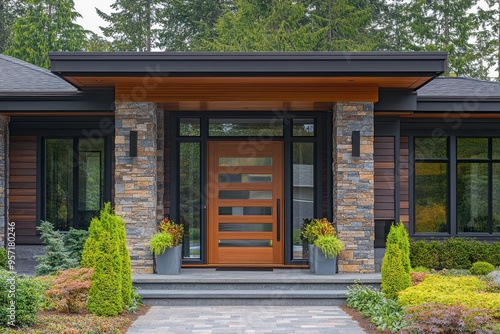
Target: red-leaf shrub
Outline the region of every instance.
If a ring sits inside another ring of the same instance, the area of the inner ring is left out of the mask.
[[[411,272],[410,274],[411,276],[412,286],[415,286],[424,281],[424,280],[427,276],[427,273],[423,272]]]
[[[91,278],[94,272],[93,268],[83,268],[79,269],[71,269],[63,271],[58,271],[52,282],[53,285],[51,289],[45,292],[46,297],[51,299],[57,310],[61,312],[77,313],[85,308],[88,298],[88,294],[91,284]]]
[[[405,311],[408,312],[407,319],[412,325],[401,330],[399,334],[426,334],[430,333],[437,334],[451,334],[462,333],[485,334],[493,332],[487,328],[491,323],[492,319],[487,310],[470,309],[466,308],[461,305],[452,306],[448,306],[440,304],[429,303],[410,308]]]

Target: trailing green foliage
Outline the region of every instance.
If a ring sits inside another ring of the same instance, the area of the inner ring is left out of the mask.
[[[173,247],[173,237],[170,233],[156,232],[152,237],[150,241],[150,252],[155,255],[159,255],[164,253],[167,249]]]
[[[87,310],[90,312],[100,316],[116,316],[121,313],[123,307],[121,285],[121,276],[117,263],[116,254],[118,253],[116,240],[110,232],[103,229],[97,244],[94,268],[94,274],[92,277],[92,282],[89,293],[89,299],[87,303]]]
[[[126,232],[123,220],[118,216],[114,214],[110,203],[106,203],[100,213],[99,218],[92,219],[89,229],[89,236],[86,240],[81,263],[82,267],[90,267],[94,268],[94,274],[92,278],[92,285],[89,294],[88,310],[93,313],[100,315],[111,315],[121,312],[124,305],[129,305],[132,301],[132,289],[130,257],[126,244]],[[112,289],[108,289],[111,280],[115,284]],[[118,306],[120,306],[120,310],[117,312]]]
[[[404,268],[402,259],[403,255],[397,244],[388,244],[386,248],[386,252],[382,262],[381,274],[382,274],[381,290],[387,298],[395,299],[399,298],[397,293],[411,286],[411,278],[409,273]]]
[[[470,309],[464,307],[460,305],[449,306],[440,304],[430,303],[412,307],[407,310],[408,314],[407,318],[411,325],[401,330],[399,333],[404,334],[450,333],[472,333],[481,334],[494,333],[489,330],[492,328],[492,318],[487,311]]]
[[[396,301],[386,298],[383,293],[377,291],[370,287],[357,284],[349,288],[347,295],[347,305],[358,310],[362,315],[366,317],[381,330],[389,330],[394,333],[408,325],[405,319],[405,314]]]
[[[76,259],[78,263],[80,263],[85,242],[88,237],[88,231],[70,228],[69,233],[65,235],[64,241],[66,250],[69,252],[71,258]]]
[[[73,258],[64,244],[64,236],[59,232],[54,230],[54,226],[49,222],[43,220],[37,229],[40,231],[40,237],[44,243],[45,247],[45,254],[34,258],[40,263],[35,268],[35,275],[48,275],[53,274],[59,270],[66,270],[78,266],[78,262],[76,258]]]
[[[43,289],[42,284],[33,278],[28,277],[20,278],[15,273],[0,269],[0,327],[8,327],[12,318],[9,317],[11,308],[11,300],[15,302],[15,324],[18,326],[31,326],[35,324],[37,320],[37,314],[41,306],[43,298]],[[15,291],[15,296],[9,295],[12,291]]]
[[[461,304],[466,307],[474,309],[479,306],[483,309],[490,310],[495,317],[500,316],[500,294],[488,292],[488,283],[474,276],[467,276],[455,277],[436,275],[430,275],[425,278],[423,282],[417,285],[400,292],[398,298],[398,302],[403,306],[416,306],[427,303],[438,303],[451,306]]]
[[[493,271],[495,270],[494,266],[491,264],[487,262],[483,262],[479,261],[481,262],[475,262],[472,266],[470,270],[471,274],[476,275],[487,275]]]
[[[321,235],[315,240],[314,245],[320,248],[326,258],[332,259],[339,255],[342,249],[344,249],[344,245],[341,240],[339,240],[336,236],[330,235]]]
[[[125,305],[125,310],[126,308],[127,312],[132,313],[136,312],[140,307],[144,305],[143,301],[141,296],[137,293],[136,288],[133,288],[131,298],[131,302],[127,305]]]
[[[466,238],[451,238],[441,242],[435,241],[427,242],[423,240],[410,242],[410,255],[411,265],[414,267],[422,266],[431,269],[440,270],[444,268],[449,269],[469,269],[473,263],[480,261],[488,262],[497,267],[500,266],[500,242],[488,243]]]
[[[7,269],[8,265],[8,254],[6,249],[2,247],[0,247],[0,269]]]

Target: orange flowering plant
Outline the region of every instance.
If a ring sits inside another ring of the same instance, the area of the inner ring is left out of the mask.
[[[175,247],[182,243],[184,234],[184,227],[182,224],[178,224],[171,220],[167,217],[165,217],[161,223],[160,222],[159,229],[160,233],[167,233],[171,235],[172,237],[172,246]]]

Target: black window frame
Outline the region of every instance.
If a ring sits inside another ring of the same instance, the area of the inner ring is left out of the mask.
[[[46,184],[47,180],[46,169],[46,141],[52,139],[68,139],[72,140],[73,152],[77,154],[73,156],[73,223],[68,227],[76,229],[84,229],[79,224],[79,205],[78,201],[79,197],[79,164],[74,162],[78,159],[80,150],[79,143],[81,139],[88,139],[89,137],[80,135],[76,136],[71,136],[67,134],[57,133],[53,135],[45,135],[39,136],[40,148],[40,170],[41,174],[40,183],[41,186],[39,208],[40,206],[40,218],[38,223],[47,220],[46,203],[47,196],[46,191],[47,189]],[[111,170],[110,162],[111,160],[110,137],[101,137],[104,141],[104,186],[102,207],[104,203],[111,201]],[[64,233],[68,231],[60,231]]]
[[[410,208],[409,212],[410,236],[415,239],[443,239],[451,237],[470,237],[479,240],[483,240],[488,241],[500,239],[500,233],[494,233],[490,234],[482,233],[457,233],[456,200],[456,177],[457,167],[456,144],[456,137],[464,137],[499,138],[500,123],[495,120],[487,119],[466,119],[462,118],[438,120],[430,118],[423,118],[419,119],[409,119],[401,120],[401,136],[407,136],[409,140],[409,202]],[[450,161],[449,184],[449,206],[450,233],[414,233],[415,218],[414,185],[414,158],[413,145],[415,137],[445,137],[449,138],[449,157]]]
[[[326,154],[326,166],[323,159],[315,166],[315,211],[318,216],[324,216],[326,205],[326,216],[331,222],[333,215],[333,205],[332,186],[326,186],[332,184],[332,125],[332,111],[316,112],[292,112],[288,111],[278,112],[259,111],[244,115],[234,111],[196,112],[171,112],[169,120],[165,117],[165,125],[172,124],[166,139],[170,141],[171,155],[165,158],[165,163],[171,165],[170,188],[170,212],[165,214],[171,216],[174,220],[179,221],[179,149],[180,142],[200,142],[200,148],[201,174],[200,179],[202,195],[200,206],[201,210],[200,217],[200,258],[183,258],[183,264],[207,264],[207,233],[206,200],[207,144],[210,140],[229,141],[251,139],[256,137],[236,136],[209,136],[209,118],[228,118],[257,119],[278,117],[283,119],[283,136],[266,136],[265,140],[282,141],[284,145],[284,202],[285,208],[284,221],[290,221],[293,215],[291,178],[292,172],[292,143],[311,142],[315,143],[315,161],[322,157],[324,151]],[[293,230],[285,227],[285,234],[284,265],[302,265],[307,263],[308,259],[293,259]],[[293,136],[293,122],[294,118],[314,119],[314,136]],[[200,118],[200,136],[181,136],[179,131],[181,118]],[[327,203],[322,203],[326,195]],[[323,170],[327,171],[326,175],[322,175]],[[323,183],[323,177],[327,180],[326,184]]]

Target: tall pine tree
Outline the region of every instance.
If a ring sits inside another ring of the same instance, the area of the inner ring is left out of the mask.
[[[500,0],[486,0],[487,8],[478,8],[478,18],[480,25],[476,43],[478,50],[478,52],[482,59],[481,67],[489,68],[495,66],[496,66],[496,80],[500,81]]]
[[[228,7],[215,26],[215,36],[211,39],[202,38],[193,42],[193,48],[197,50],[224,51],[309,51],[317,49],[322,37],[322,32],[314,29],[310,23],[305,22],[306,8],[301,4],[291,0],[272,0],[268,1],[254,0],[236,0],[233,7]]]
[[[6,54],[45,68],[49,67],[48,51],[82,51],[84,46],[86,37],[86,31],[79,25],[74,22],[81,15],[74,10],[74,0],[28,0],[22,17],[17,18],[13,26],[12,37],[12,41]]]
[[[150,52],[157,44],[157,37],[158,31],[155,27],[158,21],[159,8],[161,0],[117,0],[110,6],[113,10],[112,14],[107,14],[96,8],[97,14],[109,24],[107,27],[100,27],[105,37],[113,38],[112,46],[115,51],[135,51]]]
[[[480,57],[472,41],[478,29],[477,14],[473,12],[478,0],[417,0],[410,3],[406,17],[402,18],[408,20],[409,32],[407,49],[415,51],[448,51],[448,59],[445,71],[445,75],[452,75],[474,77],[483,77],[487,73],[486,69],[481,70]]]
[[[188,51],[193,49],[193,41],[206,40],[212,40],[216,34],[215,26],[218,20],[225,11],[234,1],[232,0],[213,0],[209,1],[203,0],[193,0],[189,1],[181,0],[171,0],[162,7],[159,12],[158,22],[161,27],[158,32],[159,48],[166,51]]]

